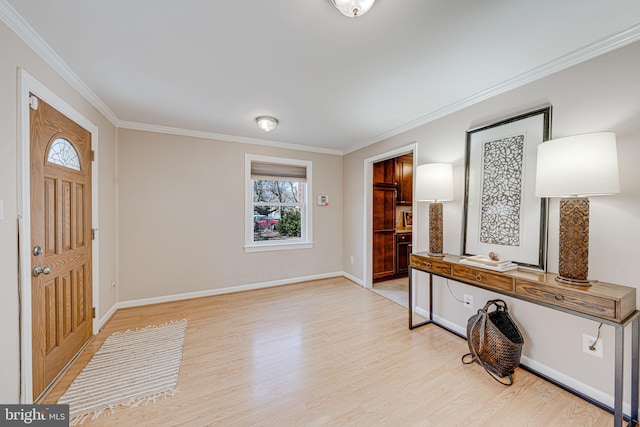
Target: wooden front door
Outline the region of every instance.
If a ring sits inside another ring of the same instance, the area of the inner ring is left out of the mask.
[[[92,335],[91,194],[91,134],[46,103],[32,96],[30,115],[31,209],[32,327],[33,358],[32,363],[33,387],[33,400],[37,399]]]

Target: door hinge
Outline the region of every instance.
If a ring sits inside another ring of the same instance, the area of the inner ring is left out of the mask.
[[[91,150],[91,160],[92,162],[95,161],[95,151],[93,150]]]
[[[92,227],[91,232],[91,240],[95,240],[95,237],[97,229],[93,229]]]
[[[92,318],[95,319],[96,317],[96,308],[94,307],[92,307]]]
[[[34,110],[38,110],[38,99],[36,96],[32,95],[29,98],[29,104],[30,108]]]

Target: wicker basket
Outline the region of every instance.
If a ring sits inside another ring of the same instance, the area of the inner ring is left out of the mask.
[[[469,364],[475,361],[485,368],[494,378],[503,384],[508,385],[513,383],[513,374],[515,369],[519,364],[524,340],[517,327],[509,315],[506,303],[502,300],[489,300],[484,307],[468,320],[467,329],[467,339],[470,351],[462,357],[463,363]],[[501,378],[509,377],[508,383],[499,380],[495,377]],[[496,308],[493,312],[488,311],[493,304]]]

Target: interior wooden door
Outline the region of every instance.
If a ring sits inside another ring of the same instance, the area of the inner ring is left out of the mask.
[[[80,126],[44,102],[31,95],[30,127],[31,195],[32,340],[33,350],[32,368],[34,401],[43,392],[92,335],[92,285],[91,244],[92,237],[91,214],[91,134]]]

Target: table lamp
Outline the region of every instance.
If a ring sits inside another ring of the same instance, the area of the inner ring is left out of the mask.
[[[589,196],[616,194],[620,192],[616,138],[614,132],[600,132],[566,137],[543,142],[538,147],[537,156],[536,189],[535,193],[537,197],[560,197],[559,248],[559,261],[557,281],[566,284],[584,286],[589,286],[588,275],[589,217]]]
[[[453,200],[453,179],[452,164],[438,163],[427,164],[419,165],[416,170],[416,188],[415,197],[416,201],[426,201],[431,202],[429,208],[429,255],[439,257],[444,256],[443,249],[443,207],[441,202]]]

